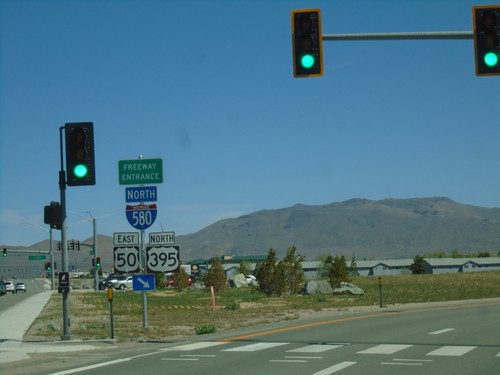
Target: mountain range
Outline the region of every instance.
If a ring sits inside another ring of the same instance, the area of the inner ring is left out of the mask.
[[[287,208],[259,211],[236,218],[221,220],[193,234],[176,236],[176,245],[180,246],[182,262],[198,258],[208,259],[219,255],[266,255],[271,247],[282,257],[288,247],[295,246],[299,254],[305,255],[307,260],[314,260],[317,256],[326,254],[351,256],[355,254],[358,259],[377,259],[410,258],[416,255],[440,252],[450,253],[454,250],[459,250],[463,253],[487,251],[496,255],[500,250],[500,208],[487,208],[461,204],[444,197],[373,200],[355,199],[323,205],[311,205],[297,204]],[[113,245],[111,236],[98,235],[99,252],[104,266],[112,264]],[[92,262],[88,251],[83,250],[79,252],[70,252],[69,259],[86,264]],[[13,247],[13,249],[49,249],[48,240],[27,247]],[[92,237],[83,242],[91,245]]]

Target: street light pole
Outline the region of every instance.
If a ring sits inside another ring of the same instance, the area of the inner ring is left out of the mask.
[[[69,212],[78,216],[92,223],[93,225],[93,247],[94,270],[94,288],[97,292],[98,288],[98,267],[96,266],[97,248],[97,237],[96,220],[91,213],[87,211],[87,213],[91,216],[92,220],[74,211],[69,211]]]
[[[55,277],[54,262],[53,243],[52,228],[49,224],[49,229],[47,229],[37,224],[26,222],[21,222],[17,224],[20,224],[29,225],[37,227],[45,231],[49,232],[49,249],[51,268],[51,290],[55,290]]]

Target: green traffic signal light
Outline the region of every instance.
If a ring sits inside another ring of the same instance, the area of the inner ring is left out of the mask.
[[[314,77],[323,75],[322,48],[321,13],[320,9],[303,9],[301,10],[292,10],[291,16],[292,36],[293,68],[294,77]]]
[[[68,186],[74,186],[95,185],[95,161],[94,148],[93,123],[89,122],[84,122],[80,123],[69,123],[65,124],[66,158],[66,182]]]
[[[7,255],[7,249],[5,248],[3,248],[3,257],[6,257]]]
[[[84,178],[87,176],[88,172],[88,167],[84,164],[78,164],[74,167],[73,172],[76,178]]]
[[[484,58],[484,62],[486,65],[487,66],[491,68],[497,66],[499,62],[499,57],[496,53],[492,52],[489,52],[485,54]]]
[[[310,54],[305,54],[301,59],[301,66],[305,69],[310,69],[314,66],[315,60],[314,56]]]
[[[500,5],[488,5],[486,6],[475,6],[472,8],[473,12],[473,29],[476,69],[476,76],[500,75]]]

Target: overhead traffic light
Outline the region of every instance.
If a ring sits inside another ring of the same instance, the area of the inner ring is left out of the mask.
[[[292,28],[292,39],[293,59],[294,77],[302,77],[323,76],[322,41],[321,18],[320,9],[306,9],[304,10],[293,10],[291,14]]]
[[[7,249],[5,248],[3,248],[3,257],[7,257]]]
[[[95,185],[95,165],[93,127],[93,122],[84,122],[80,123],[65,123],[66,161],[66,182],[68,186],[72,186]]]
[[[100,257],[96,257],[96,267],[101,267],[101,261]]]
[[[472,7],[473,15],[474,43],[475,49],[476,76],[493,75],[500,75],[500,5],[491,5],[489,6],[476,6]]]

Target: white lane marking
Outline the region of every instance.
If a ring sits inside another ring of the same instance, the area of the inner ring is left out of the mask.
[[[437,335],[448,332],[453,331],[456,329],[454,328],[448,328],[444,329],[428,333],[431,335]]]
[[[259,343],[242,346],[237,347],[223,350],[222,351],[243,352],[251,352],[270,348],[290,344],[288,343],[281,343],[265,342],[261,342],[263,343]]]
[[[122,358],[124,359],[120,359],[106,362],[87,366],[71,369],[49,374],[47,375],[66,375],[93,369],[106,366],[115,364],[131,360],[131,358]]]
[[[197,361],[200,359],[196,358],[161,358],[162,361]]]
[[[371,348],[357,352],[357,354],[392,354],[410,347],[414,345],[408,345],[386,344],[382,344]]]
[[[393,361],[399,361],[416,362],[431,362],[434,360],[422,359],[393,359]]]
[[[269,362],[277,362],[294,363],[305,363],[308,361],[304,360],[296,360],[288,359],[285,359],[281,360],[269,360]]]
[[[206,348],[214,346],[222,345],[223,344],[227,344],[227,342],[213,342],[207,341],[209,342],[198,342],[170,347],[161,349],[158,350],[163,351],[188,351]]]
[[[181,354],[180,357],[190,357],[207,358],[212,358],[217,356],[215,355],[209,355],[193,354]]]
[[[284,356],[284,358],[293,359],[321,359],[324,357],[316,356]]]
[[[496,356],[496,357],[500,357],[500,353],[499,352]]]
[[[431,356],[461,356],[476,348],[476,346],[444,346],[440,348],[426,354],[426,355]]]
[[[309,345],[304,347],[288,350],[286,351],[289,352],[310,353],[318,353],[338,348],[342,347],[344,345],[328,345],[330,344],[323,345],[319,344],[315,344],[313,345]]]
[[[383,362],[380,364],[385,365],[391,365],[408,366],[421,366],[424,364],[422,363],[412,363],[394,362]]]
[[[339,371],[343,369],[353,365],[357,363],[358,362],[342,362],[338,364],[325,369],[320,371],[313,374],[311,375],[329,375]]]

